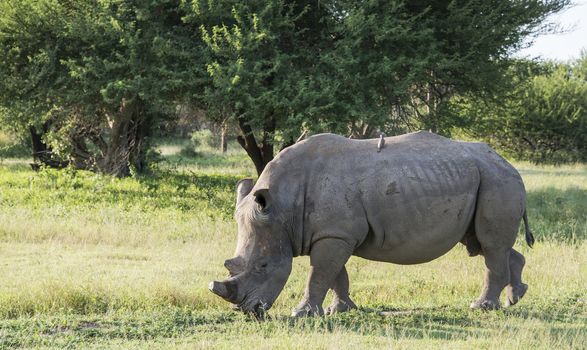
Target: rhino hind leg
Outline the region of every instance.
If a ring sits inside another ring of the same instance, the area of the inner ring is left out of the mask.
[[[516,304],[525,294],[528,288],[527,284],[523,283],[521,277],[523,268],[525,264],[525,259],[522,254],[518,252],[512,248],[510,251],[510,255],[509,259],[510,265],[510,284],[506,288],[506,301],[505,306],[508,307]]]
[[[341,271],[340,271],[333,284],[332,288],[334,295],[333,299],[331,303],[326,310],[326,314],[332,314],[349,311],[350,310],[358,308],[351,299],[349,295],[349,283],[348,274],[344,265]]]
[[[471,304],[471,308],[478,309],[496,310],[500,308],[500,304],[499,299],[502,291],[510,281],[509,250],[501,249],[487,249],[483,251],[486,268],[484,284],[482,291],[478,299]]]
[[[478,194],[475,218],[475,235],[480,245],[480,254],[484,256],[486,268],[485,279],[481,294],[477,300],[471,304],[471,308],[492,309],[500,309],[499,301],[502,290],[511,283],[513,277],[512,297],[516,302],[523,293],[521,282],[521,266],[519,256],[511,252],[514,244],[524,209],[525,195],[523,187],[520,182],[513,178],[497,181],[491,178],[486,178],[482,176],[481,183]]]

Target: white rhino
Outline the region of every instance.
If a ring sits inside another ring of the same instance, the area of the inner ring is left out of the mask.
[[[486,144],[453,141],[428,132],[418,132],[384,139],[352,140],[328,133],[313,136],[282,151],[265,169],[254,186],[251,179],[241,180],[237,186],[237,208],[238,240],[235,256],[224,263],[231,276],[222,282],[211,282],[209,289],[243,311],[258,314],[270,307],[284,286],[291,271],[292,257],[310,254],[311,268],[303,299],[293,311],[294,316],[323,314],[322,304],[328,289],[333,289],[335,298],[326,311],[330,313],[345,311],[356,307],[349,295],[349,283],[345,265],[351,254],[371,260],[403,264],[424,263],[440,257],[460,242],[466,245],[470,256],[483,255],[486,266],[485,282],[479,298],[471,304],[471,308],[498,309],[501,291],[506,288],[508,305],[512,305],[525,295],[528,286],[520,279],[526,259],[513,248],[521,218],[525,221],[526,241],[531,246],[534,240],[527,223],[525,188],[518,172]]]

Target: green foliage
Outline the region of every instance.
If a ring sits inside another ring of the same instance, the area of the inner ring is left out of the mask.
[[[350,121],[359,120],[395,134],[409,130],[427,129],[449,135],[451,128],[464,122],[460,116],[450,113],[447,103],[452,95],[467,94],[480,96],[500,88],[501,76],[508,63],[507,54],[518,47],[526,36],[536,30],[547,14],[561,9],[566,2],[456,1],[421,1],[413,2],[391,1],[372,1],[359,3],[350,2],[337,2],[337,13],[345,14],[337,24],[334,44],[335,50],[329,57],[338,75],[333,76],[339,85],[338,92],[344,95],[335,97],[344,105],[342,111],[355,117]]]
[[[498,148],[519,159],[525,159],[540,163],[583,162],[587,161],[587,69],[587,54],[580,59],[570,63],[541,63],[521,61],[511,69],[508,75],[510,87],[504,86],[504,90],[490,101],[473,98],[455,100],[455,106],[461,109],[459,113],[470,116],[474,122],[470,128],[474,136],[485,139]]]
[[[456,112],[451,100],[455,96],[480,98],[499,90],[503,85],[503,73],[509,65],[508,54],[516,50],[527,37],[549,29],[544,25],[546,16],[567,7],[569,0],[487,1],[359,1],[276,0],[233,1],[173,0],[137,1],[107,0],[92,2],[45,0],[0,1],[0,121],[21,132],[32,126],[43,131],[43,141],[74,166],[123,176],[146,169],[146,149],[152,146],[149,138],[159,121],[173,117],[179,104],[206,111],[206,119],[239,125],[243,138],[239,140],[260,171],[273,156],[275,144],[289,145],[303,132],[331,131],[358,137],[372,136],[377,129],[392,134],[424,128],[448,135],[455,126],[468,127],[472,120]]]
[[[75,166],[120,175],[128,175],[131,167],[140,171],[145,168],[145,151],[148,147],[148,137],[158,120],[174,115],[176,103],[189,93],[198,71],[204,71],[192,62],[199,57],[196,29],[182,23],[178,1],[166,0],[144,2],[112,0],[93,2],[65,2],[50,0],[36,1],[1,1],[0,6],[0,59],[4,62],[0,70],[0,104],[3,108],[0,119],[22,130],[32,126],[48,126],[48,132],[43,135],[44,141]]]
[[[196,149],[201,147],[206,148],[212,148],[218,145],[219,142],[212,132],[207,129],[203,129],[205,130],[201,130],[193,132],[191,136],[191,141],[193,145]]]
[[[15,136],[13,134],[4,132],[0,130],[0,163],[3,158],[18,158],[25,157],[30,155],[30,150],[27,146],[23,140],[20,140]]]
[[[204,58],[213,84],[205,89],[203,97],[207,110],[236,118],[251,125],[263,140],[278,135],[281,140],[295,139],[303,129],[314,131],[331,131],[363,135],[358,129],[367,125],[393,133],[422,128],[448,133],[451,127],[464,122],[449,112],[447,103],[452,95],[469,93],[478,96],[499,88],[500,76],[508,64],[507,54],[520,46],[524,38],[542,29],[541,25],[548,14],[558,11],[568,5],[568,1],[485,2],[475,1],[408,2],[398,1],[302,1],[191,1],[189,21],[200,24],[209,52]]]
[[[219,141],[217,137],[208,129],[204,129],[202,130],[194,131],[191,136],[188,143],[180,150],[179,155],[183,157],[189,158],[193,158],[202,155],[201,151],[207,151],[212,150],[219,145]]]

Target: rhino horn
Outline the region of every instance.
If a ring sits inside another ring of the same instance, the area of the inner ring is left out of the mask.
[[[237,257],[225,260],[224,265],[231,275],[236,275],[241,272],[242,268],[242,261],[243,260],[238,257]]]
[[[231,293],[229,291],[225,283],[216,281],[210,282],[209,289],[209,290],[215,294],[227,300]]]
[[[216,281],[212,281],[209,285],[209,290],[216,294],[217,295],[224,298],[228,293],[228,291],[226,287],[223,283]]]

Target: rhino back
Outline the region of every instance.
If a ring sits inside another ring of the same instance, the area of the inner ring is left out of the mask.
[[[429,261],[443,254],[455,245],[463,236],[474,213],[476,192],[479,185],[479,174],[470,153],[458,143],[427,132],[422,132],[387,138],[383,149],[377,153],[377,140],[350,140],[339,136],[328,134],[314,136],[284,151],[272,162],[259,180],[258,185],[272,188],[281,200],[281,207],[289,213],[290,220],[299,232],[291,239],[299,241],[299,254],[308,254],[313,242],[326,237],[341,238],[356,246],[355,254],[374,260],[408,264]]]

